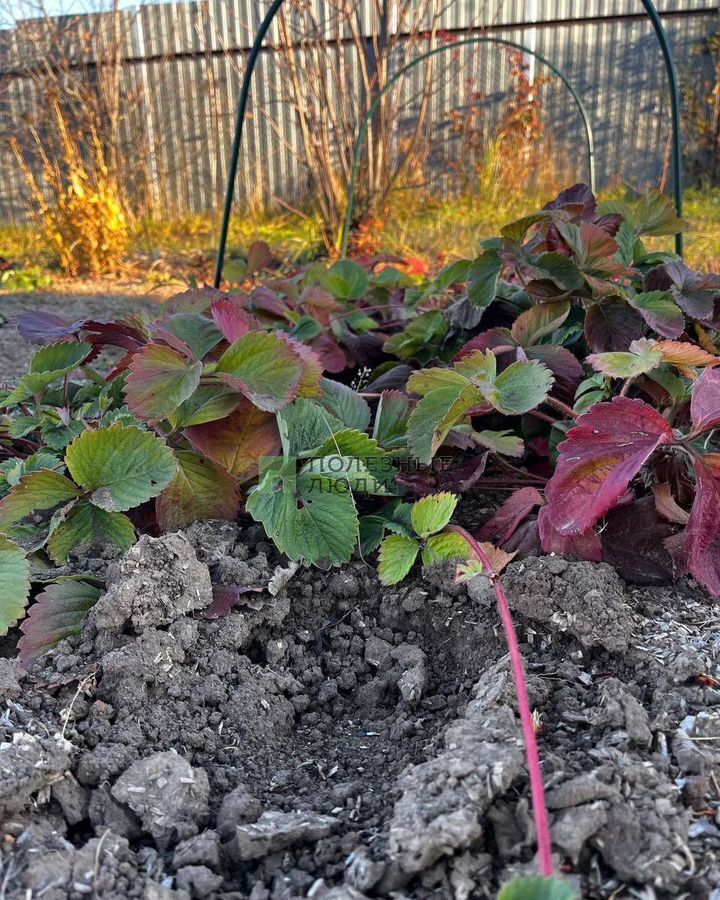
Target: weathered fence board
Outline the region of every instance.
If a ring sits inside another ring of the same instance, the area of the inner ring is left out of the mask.
[[[258,0],[204,0],[142,6],[122,12],[123,93],[144,98],[121,125],[128,158],[142,150],[157,204],[168,212],[216,210],[222,197],[237,96],[245,55],[267,4]],[[657,180],[662,170],[669,124],[669,110],[660,49],[639,0],[508,0],[504,2],[449,0],[442,14],[441,27],[460,38],[491,28],[493,34],[530,45],[564,70],[578,87],[590,111],[596,135],[599,184],[622,179],[637,187]],[[261,55],[255,81],[238,184],[238,196],[257,203],[277,197],[294,202],[302,198],[307,179],[301,158],[298,126],[272,48]],[[659,3],[683,79],[700,78],[696,49],[700,41],[720,27],[717,6],[701,0],[663,0]],[[35,87],[24,72],[31,50],[12,32],[0,32],[0,142],[12,129],[13,123],[37,102]],[[567,170],[567,178],[585,178],[586,168],[580,123],[564,85],[552,81],[544,86],[544,112],[559,165]],[[497,46],[461,47],[463,73],[471,73],[475,87],[487,97],[489,122],[497,112],[508,82],[507,60]],[[454,143],[447,129],[449,113],[458,103],[458,84],[440,76],[430,103],[428,122],[439,148],[433,162],[440,168],[453,162]],[[0,147],[0,221],[22,222],[28,217],[25,188],[14,160],[4,141]],[[352,47],[342,44],[334,49],[339,66],[346,66],[352,84],[359,81]],[[425,71],[419,65],[403,84],[404,96],[410,99],[421,93]],[[326,4],[313,0],[328,41],[335,34]],[[372,32],[370,0],[360,0],[366,35]],[[399,123],[399,129],[412,125],[412,103]],[[76,58],[88,62],[87,48],[70,47]],[[280,40],[276,26],[270,33],[270,43]]]

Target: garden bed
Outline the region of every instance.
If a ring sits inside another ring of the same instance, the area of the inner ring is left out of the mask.
[[[399,587],[383,589],[371,567],[359,562],[325,573],[300,568],[273,597],[265,588],[281,559],[258,526],[243,529],[228,523],[199,523],[161,538],[143,537],[119,564],[96,550],[72,566],[108,576],[108,592],[88,616],[81,636],[63,642],[25,675],[10,658],[0,661],[5,712],[0,722],[0,809],[3,825],[3,897],[176,898],[462,898],[491,897],[513,873],[532,872],[535,847],[525,765],[505,645],[490,585],[479,577],[466,586],[453,583],[451,564],[426,569]],[[708,896],[720,879],[717,770],[720,765],[717,605],[686,579],[674,587],[628,588],[609,566],[545,557],[511,563],[503,578],[516,619],[535,707],[556,859],[586,897]],[[256,587],[223,619],[207,619],[212,583]]]

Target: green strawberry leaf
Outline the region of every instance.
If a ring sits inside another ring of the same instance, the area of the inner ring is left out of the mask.
[[[546,878],[539,876],[521,877],[515,878],[503,887],[498,896],[498,900],[577,900],[577,894],[571,885],[556,878]]]
[[[93,607],[102,594],[102,590],[96,586],[80,580],[70,579],[50,584],[37,596],[20,628],[22,635],[18,643],[19,658],[22,665],[26,667],[36,659],[67,637],[80,634],[81,624],[88,610]]]
[[[128,408],[139,417],[147,421],[158,421],[166,418],[176,411],[181,404],[193,395],[199,384],[203,366],[201,362],[190,363],[184,356],[175,350],[158,344],[148,344],[132,356],[129,374],[126,380],[125,395]]]
[[[379,458],[349,456],[336,453],[331,453],[326,455],[319,455],[308,462],[301,470],[301,475],[309,474],[322,476],[335,485],[344,484],[352,491],[367,495],[387,495],[389,491],[377,473]]]
[[[184,428],[204,424],[222,419],[232,413],[240,404],[243,398],[241,394],[221,384],[204,384],[199,386],[191,396],[181,404],[169,418],[170,423],[174,429]]]
[[[425,538],[442,530],[449,522],[457,506],[458,496],[449,492],[443,492],[425,497],[415,502],[412,507],[411,516],[412,525],[415,531],[420,537]]]
[[[143,431],[136,427],[117,424],[108,428],[86,431],[72,442],[66,451],[66,464],[74,480],[86,490],[92,492],[91,501],[108,512],[120,512],[136,507],[158,495],[170,482],[176,474],[177,464],[171,451],[163,440],[151,432]]]
[[[348,260],[340,260],[332,265],[322,276],[321,280],[324,287],[340,300],[356,300],[362,298],[368,290],[369,281],[368,275],[362,267]]]
[[[480,446],[484,448],[495,452],[499,454],[516,458],[521,457],[524,452],[524,444],[522,439],[510,431],[506,430],[502,431],[483,430],[478,432],[470,428],[469,433],[471,438]]]
[[[626,379],[650,372],[659,367],[663,361],[663,352],[655,347],[655,342],[643,339],[631,342],[629,352],[609,352],[589,355],[586,360],[594,369],[607,377]]]
[[[349,561],[356,546],[358,534],[358,519],[352,495],[347,488],[319,475],[308,473],[294,474],[295,461],[290,460],[267,472],[257,487],[249,496],[246,505],[247,512],[263,525],[276,546],[292,560],[314,564],[339,565]]]
[[[488,397],[493,406],[500,412],[509,415],[519,415],[535,408],[545,400],[553,384],[553,375],[547,367],[535,361],[522,360],[512,364],[497,377],[495,384],[497,395],[493,398]]]
[[[420,370],[412,374],[407,381],[406,389],[409,394],[423,397],[433,391],[453,387],[460,389],[468,386],[468,375],[461,371],[457,371],[457,368],[442,368],[438,367]]]
[[[496,250],[487,250],[473,261],[468,272],[468,297],[475,305],[486,309],[494,300],[496,295],[498,282],[502,266],[500,255]]]
[[[156,499],[156,510],[158,522],[163,532],[174,531],[198,519],[220,519],[232,521],[237,518],[240,507],[240,494],[236,480],[223,468],[201,455],[189,450],[175,450],[175,457],[178,463],[178,471],[174,478]]]
[[[0,530],[19,522],[35,511],[49,510],[79,497],[83,494],[72,481],[58,472],[48,469],[42,469],[23,476],[19,481],[0,502]]]
[[[92,351],[92,346],[85,342],[68,342],[50,344],[40,349],[34,356],[30,365],[30,373],[52,373],[57,375],[66,374],[79,367]]]
[[[455,363],[454,370],[465,378],[471,380],[475,383],[491,383],[495,381],[497,372],[497,359],[492,350],[483,351],[476,350],[463,356]]]
[[[414,564],[420,549],[418,542],[414,538],[393,534],[383,540],[380,550],[378,572],[381,583],[387,586],[397,584],[405,578]]]
[[[0,463],[0,496],[4,495],[10,488],[18,484],[22,476],[44,469],[59,469],[64,468],[64,462],[50,452],[42,450],[32,454],[25,459],[18,457],[7,459]]]
[[[210,350],[223,340],[223,335],[214,322],[206,316],[190,313],[176,313],[158,323],[159,330],[168,332],[181,340],[190,350],[196,360],[202,360]]]
[[[373,430],[373,438],[381,446],[387,449],[406,447],[408,422],[412,407],[408,397],[400,391],[384,391],[378,403]]]
[[[217,363],[216,372],[219,378],[231,387],[241,392],[260,409],[275,412],[288,405],[295,396],[305,373],[305,367],[301,358],[291,344],[277,335],[265,332],[250,332],[237,339],[225,352]]]
[[[48,554],[60,565],[64,565],[68,560],[70,553],[77,548],[90,545],[97,540],[103,539],[113,544],[123,551],[129,549],[135,541],[136,536],[134,526],[128,517],[118,512],[109,512],[88,502],[81,502],[74,505],[61,521],[55,524],[47,543]]]
[[[422,554],[423,565],[430,565],[441,560],[453,559],[466,560],[470,552],[468,542],[457,532],[449,531],[429,536]]]
[[[11,406],[42,394],[49,385],[75,370],[91,353],[92,347],[89,343],[61,342],[42,347],[34,356],[31,362],[29,373],[22,377],[18,385],[3,401],[3,406]]]
[[[367,428],[371,418],[370,408],[366,400],[360,397],[358,393],[342,383],[323,378],[321,382],[322,397],[318,402],[346,427],[363,431]]]
[[[29,564],[25,554],[18,546],[4,536],[0,534],[0,635],[5,635],[8,631],[22,616],[27,605],[30,589]]]
[[[337,432],[344,430],[343,422],[317,402],[300,398],[277,414],[278,425],[283,443],[283,449],[286,456],[308,455],[324,444],[327,439]]]
[[[478,388],[471,385],[466,381],[467,387],[452,386],[431,391],[418,402],[408,419],[408,443],[413,453],[422,464],[429,464],[453,427],[461,422],[471,408],[479,404],[482,399]]]

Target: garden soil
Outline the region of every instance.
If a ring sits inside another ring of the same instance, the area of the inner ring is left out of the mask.
[[[158,302],[171,292],[165,287],[150,294],[147,290],[143,293],[138,292],[137,287],[130,285],[122,286],[115,282],[90,281],[84,282],[73,280],[71,292],[67,293],[37,291],[21,293],[0,292],[0,383],[11,378],[18,378],[28,371],[31,358],[38,348],[23,342],[15,327],[15,319],[20,313],[42,311],[61,316],[70,322],[90,318],[114,320],[135,313],[147,313],[157,316]]]
[[[74,570],[107,574],[107,591],[88,617],[81,637],[68,639],[24,672],[11,657],[0,659],[0,748],[1,898],[194,900],[258,900],[395,898],[413,900],[490,898],[512,874],[535,872],[535,842],[517,708],[493,592],[483,578],[458,586],[448,565],[418,571],[405,585],[382,588],[372,568],[361,561],[327,572],[286,567],[257,526],[199,522],[179,534],[143,538],[119,561],[97,549],[74,563]],[[511,563],[504,576],[524,653],[537,725],[557,866],[585,897],[720,898],[720,719],[718,606],[686,580],[672,587],[632,588],[607,566],[545,557]],[[214,619],[211,584],[248,587],[227,615]]]

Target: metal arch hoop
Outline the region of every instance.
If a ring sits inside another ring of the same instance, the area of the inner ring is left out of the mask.
[[[670,94],[672,126],[672,162],[674,201],[678,218],[682,218],[683,210],[682,157],[680,110],[680,96],[677,72],[673,56],[666,33],[659,14],[652,0],[641,0],[644,7],[651,21],[663,55]],[[676,253],[682,258],[683,252],[683,233],[679,231],[675,236]]]
[[[435,48],[420,55],[397,71],[375,98],[363,121],[356,141],[346,213],[340,236],[340,248],[342,258],[346,255],[349,232],[362,153],[370,121],[383,97],[403,75],[415,66],[441,53],[461,47],[480,44],[492,44],[510,47],[533,56],[558,76],[571,93],[582,117],[585,132],[588,154],[588,165],[590,186],[594,194],[596,189],[594,139],[590,118],[584,103],[572,84],[562,71],[541,54],[519,43],[506,39],[489,36],[482,36],[458,41]]]
[[[247,60],[238,102],[235,131],[231,153],[227,184],[215,271],[214,284],[217,289],[221,282],[229,226],[245,116],[253,73],[267,32],[284,0],[273,0],[258,30]],[[670,92],[672,120],[672,162],[675,206],[678,217],[682,217],[683,202],[682,191],[680,112],[680,98],[676,68],[665,30],[652,0],[640,0],[650,18],[663,55]],[[676,250],[680,256],[683,251],[682,233],[675,235]]]

